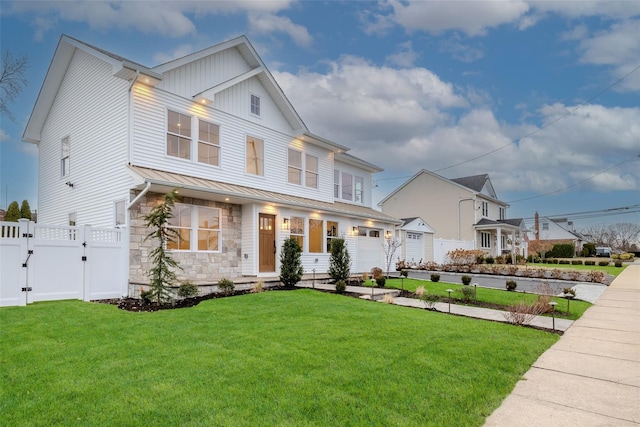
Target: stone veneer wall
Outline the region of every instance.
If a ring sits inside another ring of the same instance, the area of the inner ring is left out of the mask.
[[[192,252],[173,252],[172,256],[184,270],[176,270],[178,283],[188,280],[198,285],[209,285],[216,284],[222,277],[231,279],[241,276],[241,257],[242,253],[241,242],[241,205],[195,199],[185,197],[180,199],[180,203],[217,208],[221,209],[221,235],[222,247],[220,253]],[[148,254],[156,247],[154,241],[150,239],[145,241],[145,237],[152,231],[146,227],[144,216],[150,213],[151,209],[161,202],[163,195],[155,193],[147,193],[130,209],[130,222],[131,226],[130,241],[130,256],[129,279],[131,296],[137,293],[138,285],[145,285],[150,282],[147,273],[153,266]],[[132,201],[139,192],[132,192]]]

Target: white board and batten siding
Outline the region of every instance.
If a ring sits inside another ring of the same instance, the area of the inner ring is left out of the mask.
[[[44,124],[39,145],[39,163],[38,218],[41,223],[68,224],[68,216],[72,211],[76,213],[78,223],[87,223],[96,226],[114,226],[114,202],[128,197],[129,177],[125,170],[127,159],[128,135],[128,82],[113,76],[112,66],[80,49],[76,49],[50,112]],[[61,144],[64,137],[70,137],[70,174],[63,177],[61,171]],[[72,189],[65,182],[73,183]]]
[[[274,130],[267,126],[239,118],[211,107],[202,106],[190,100],[159,90],[135,86],[134,128],[134,138],[132,164],[160,170],[165,170],[191,176],[271,191],[329,202],[333,202],[333,154],[329,151],[294,139],[291,135]],[[166,155],[167,109],[192,116],[192,138],[197,137],[194,133],[196,121],[200,119],[216,124],[220,126],[220,166],[214,166],[197,162],[197,143],[193,139],[191,146],[191,160]],[[319,165],[319,188],[315,189],[296,185],[287,185],[288,147],[300,149],[318,157]],[[247,135],[264,141],[264,176],[257,176],[245,173],[246,164],[245,149]],[[249,109],[249,100],[245,99],[246,108]]]

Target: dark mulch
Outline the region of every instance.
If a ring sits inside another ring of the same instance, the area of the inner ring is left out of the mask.
[[[196,297],[192,297],[161,304],[134,298],[124,298],[97,300],[93,302],[115,305],[120,309],[135,312],[153,312],[163,310],[167,310],[192,307],[197,305],[202,301],[230,297],[252,293],[251,290],[238,290],[227,293],[214,293]],[[273,288],[265,288],[263,292],[289,289],[281,287],[275,287]]]

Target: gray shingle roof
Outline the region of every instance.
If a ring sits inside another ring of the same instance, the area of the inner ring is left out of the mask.
[[[450,180],[471,189],[472,190],[477,192],[481,192],[486,182],[489,178],[489,174],[480,174],[482,175],[477,175],[452,179]]]

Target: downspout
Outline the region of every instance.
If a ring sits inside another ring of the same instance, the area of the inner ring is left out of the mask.
[[[461,221],[460,216],[461,206],[461,202],[466,201],[474,201],[473,207],[474,217],[474,223],[478,221],[475,221],[475,197],[471,198],[467,198],[461,199],[458,202],[458,228],[458,240],[461,240],[461,234],[460,223]],[[474,241],[475,243],[475,239],[474,237]]]
[[[136,202],[148,192],[151,186],[151,182],[147,181],[146,186],[134,199],[134,200],[130,202],[127,206],[127,210],[130,210],[136,203]]]
[[[127,163],[131,165],[132,129],[132,101],[133,95],[132,90],[140,74],[140,70],[136,70],[136,74],[131,83],[128,90],[129,95],[128,98],[128,135],[127,158]]]

